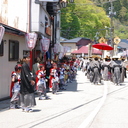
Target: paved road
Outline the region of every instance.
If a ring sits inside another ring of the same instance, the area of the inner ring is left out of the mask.
[[[26,113],[21,111],[21,109],[13,110],[6,109],[2,109],[0,112],[0,128],[42,128],[40,127],[49,128],[83,128],[86,126],[92,128],[116,128],[114,127],[110,127],[108,126],[113,126],[114,124],[117,120],[115,120],[115,122],[111,120],[111,118],[115,118],[119,109],[121,110],[122,115],[119,116],[123,116],[124,111],[122,111],[127,109],[127,103],[124,102],[127,100],[126,94],[128,94],[127,91],[124,95],[124,90],[126,90],[127,86],[127,81],[121,86],[115,86],[110,82],[104,83],[104,85],[92,85],[84,75],[85,74],[80,71],[79,70],[76,79],[77,80],[72,82],[74,83],[69,83],[66,91],[58,92],[58,95],[53,95],[52,93],[48,93],[49,97],[50,95],[51,100],[46,100],[40,101],[37,96],[36,98],[36,102],[37,104],[34,108],[34,112],[30,113]],[[8,107],[9,101],[9,100],[5,101],[2,101],[6,104],[2,105]],[[126,98],[123,99],[119,96],[121,95]],[[116,110],[115,108],[118,104],[118,108]],[[127,118],[128,113],[124,116]],[[120,121],[120,126],[122,126],[122,123]],[[2,104],[2,102],[0,102],[0,107]],[[123,100],[125,101],[123,102],[119,102]],[[126,128],[124,127],[118,127],[121,128]],[[112,114],[110,113],[115,112]],[[124,106],[126,107],[121,107]]]
[[[75,82],[74,80],[73,83],[69,83],[66,91],[58,92],[58,95],[53,95],[52,93],[48,93],[49,97],[50,95],[51,100],[45,100],[41,101],[36,98],[37,105],[34,108],[34,112],[30,113],[25,113],[20,110],[11,110],[7,109],[0,112],[0,127],[3,128],[9,127],[10,128],[30,128],[28,127],[38,128],[42,127],[47,128],[66,128],[64,127],[71,128],[78,128],[79,126],[83,121],[97,105],[103,93],[103,86],[97,86],[91,85],[84,75],[85,74],[78,70],[78,74]]]
[[[128,83],[126,78],[124,85],[123,83],[122,86],[115,86],[112,84],[108,84],[108,88],[109,92],[108,93],[107,98],[103,106],[100,110],[96,117],[92,123],[89,128],[128,128]]]

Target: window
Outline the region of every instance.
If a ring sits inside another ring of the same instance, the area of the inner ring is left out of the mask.
[[[3,39],[0,45],[0,56],[3,56],[4,52],[4,42]]]
[[[9,41],[9,61],[18,61],[19,57],[19,42],[18,41],[10,40]]]

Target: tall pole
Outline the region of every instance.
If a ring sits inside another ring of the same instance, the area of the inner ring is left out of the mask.
[[[30,25],[31,21],[31,0],[28,0],[27,3],[28,7],[27,16],[28,20],[27,29],[27,33],[30,33],[30,29],[31,23]],[[30,68],[32,71],[32,62],[33,62],[32,58],[33,54],[32,56],[33,53],[31,49],[30,54]]]
[[[110,2],[111,6],[110,9],[111,7],[110,12],[110,21],[111,19],[110,24],[110,34],[111,46],[114,47],[113,36],[114,32],[113,19],[114,12],[113,11],[113,4],[112,0]],[[114,52],[113,50],[111,55],[113,56]]]

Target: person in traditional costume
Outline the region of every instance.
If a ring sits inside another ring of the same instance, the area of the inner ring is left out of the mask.
[[[46,93],[46,82],[47,78],[46,80],[46,74],[45,65],[41,64],[39,66],[40,70],[38,71],[37,72],[37,78],[38,80],[36,85],[37,93],[38,91],[39,100],[48,99],[49,99]],[[43,98],[43,96],[44,96],[44,97]]]
[[[52,64],[50,59],[48,58],[46,62],[45,68],[46,70],[46,76],[47,80],[46,85],[47,90],[49,91],[49,81],[50,69],[52,68]]]
[[[26,112],[32,112],[33,110],[31,108],[36,105],[35,97],[34,92],[35,79],[34,78],[29,66],[30,59],[29,55],[24,55],[23,59],[24,61],[24,62],[21,69],[21,83],[20,94],[20,98],[21,102],[22,110]]]
[[[92,68],[93,59],[90,55],[89,60],[89,61],[86,66],[86,70],[87,70],[85,74],[85,76],[88,76],[86,77],[90,80],[91,84],[93,81],[94,71],[93,73],[91,66]]]
[[[20,92],[19,94],[20,90],[20,85],[21,77],[20,79],[21,65],[19,64],[15,66],[15,71],[12,72],[11,76],[11,80],[10,95],[11,98],[10,103],[10,109],[15,109],[20,108],[19,105],[19,96]]]
[[[52,91],[53,94],[57,94],[57,92],[59,89],[59,80],[57,68],[57,64],[55,63],[53,63],[53,68],[50,69],[50,78],[49,83],[50,81],[49,87]]]
[[[125,78],[127,78],[126,71],[126,70],[125,57],[121,57],[120,60],[121,58],[122,66],[121,79],[121,83],[123,83]]]
[[[120,61],[118,56],[113,56],[113,60],[111,64],[113,73],[113,83],[116,85],[120,85],[121,81],[121,76],[120,78],[122,70],[122,65],[121,61]]]
[[[101,74],[100,69],[101,71],[101,65],[97,57],[95,57],[94,60],[93,62],[92,60],[91,69],[93,73],[93,81],[92,79],[93,84],[98,84],[96,85],[101,84]]]
[[[37,77],[36,73],[39,69],[39,64],[41,60],[40,61],[39,57],[38,57],[34,59],[34,64],[32,66],[32,72],[35,79],[36,79],[36,75]],[[36,91],[36,85],[35,83],[34,87],[35,93]]]
[[[65,75],[65,69],[64,64],[61,64],[61,68],[60,66],[58,73],[59,71],[59,82],[60,80],[59,85],[59,89],[62,90],[66,90],[64,87],[65,83],[65,79],[64,81]]]
[[[104,62],[102,62],[101,66],[102,72],[102,76],[103,80],[108,81],[109,79],[109,72],[111,71],[110,64],[112,62],[110,62],[108,57],[106,57],[105,59],[104,57]]]

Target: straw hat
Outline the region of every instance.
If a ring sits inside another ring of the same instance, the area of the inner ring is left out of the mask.
[[[126,57],[122,57],[122,56],[118,59],[121,60],[126,60]]]
[[[93,55],[92,58],[96,58],[100,59],[101,57],[97,55]]]
[[[119,56],[114,56],[112,57],[113,59],[118,58],[119,60]]]

